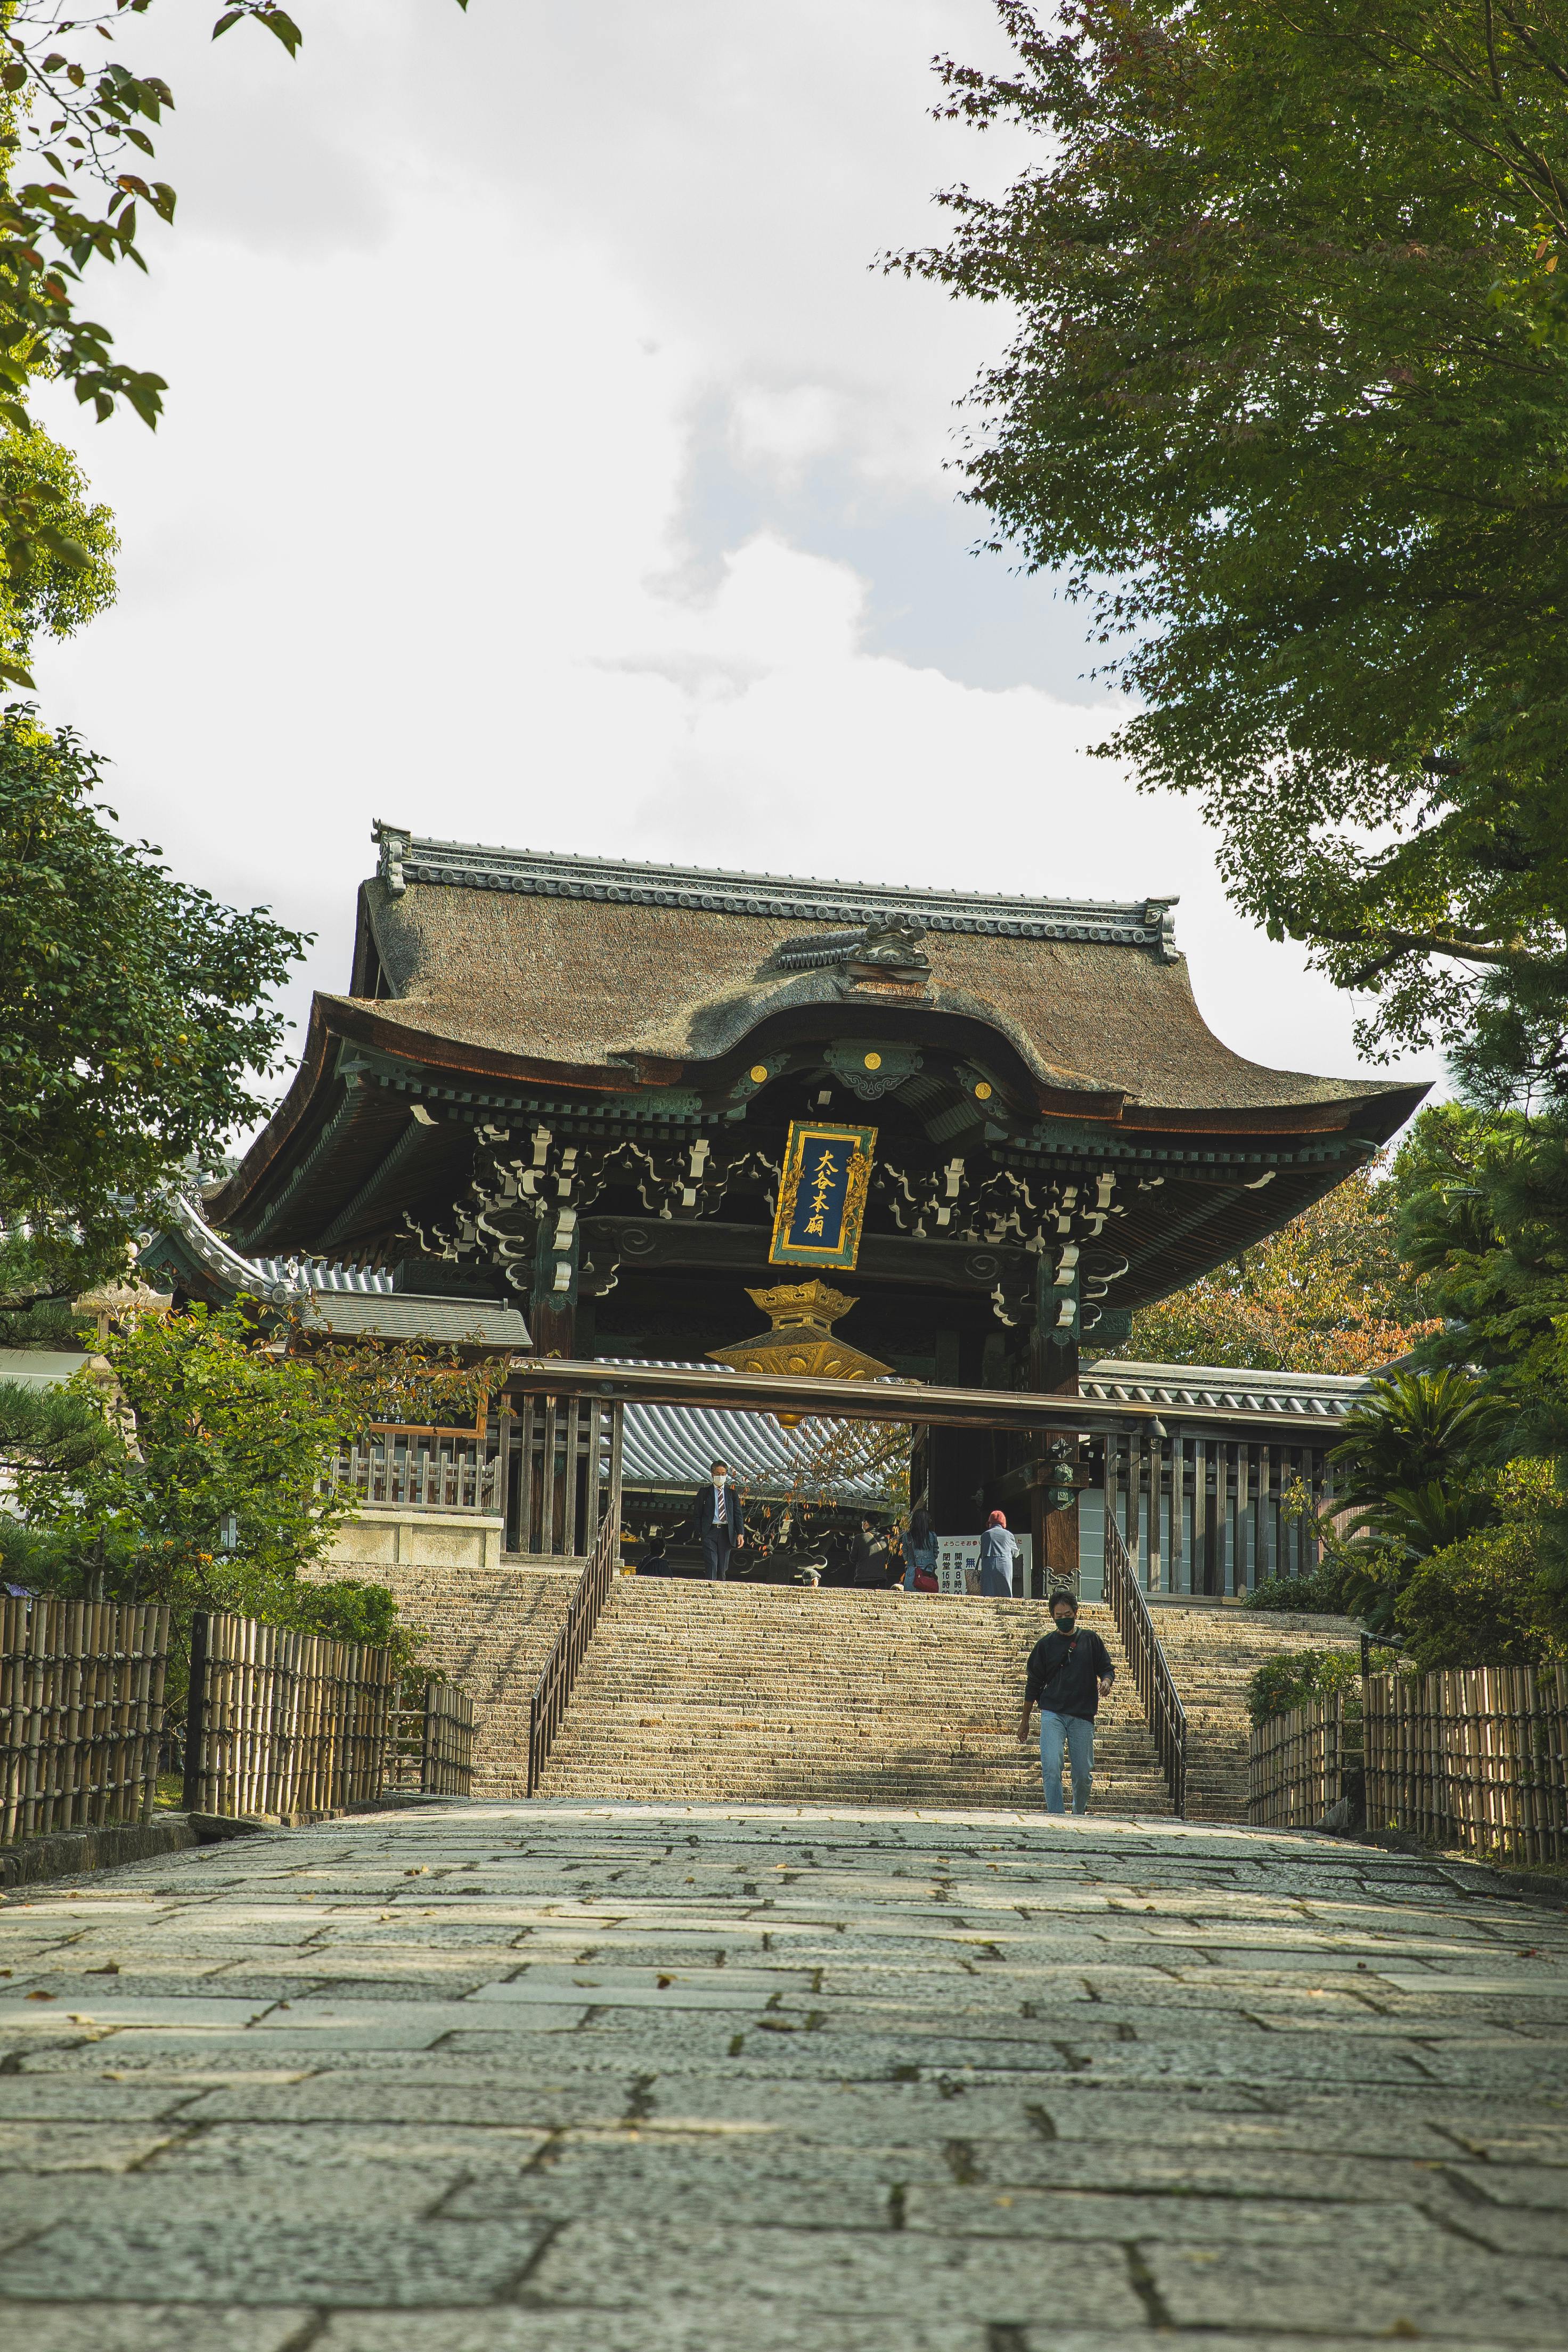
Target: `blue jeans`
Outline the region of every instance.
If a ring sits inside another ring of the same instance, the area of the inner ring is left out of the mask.
[[[1040,1753],[1046,1807],[1048,1813],[1062,1814],[1065,1811],[1063,1783],[1064,1745],[1069,1759],[1075,1815],[1088,1813],[1093,1762],[1094,1726],[1090,1718],[1063,1716],[1042,1708],[1040,1717]]]

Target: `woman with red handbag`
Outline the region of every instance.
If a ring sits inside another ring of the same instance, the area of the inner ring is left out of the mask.
[[[903,1591],[936,1591],[938,1588],[936,1574],[937,1539],[931,1513],[921,1505],[911,1515],[903,1546],[905,1564]]]

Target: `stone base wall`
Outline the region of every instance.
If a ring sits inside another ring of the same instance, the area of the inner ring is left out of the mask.
[[[505,1534],[503,1518],[466,1511],[413,1510],[367,1505],[339,1529],[329,1561],[320,1573],[325,1579],[363,1573],[368,1580],[374,1569],[405,1566],[439,1568],[500,1568]]]

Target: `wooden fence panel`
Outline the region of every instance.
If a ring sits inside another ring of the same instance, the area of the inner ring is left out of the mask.
[[[468,1796],[471,1789],[475,1709],[468,1693],[451,1684],[429,1682],[414,1673],[405,1676],[394,1718],[388,1758],[388,1787],[439,1795]]]
[[[1368,1679],[1366,1721],[1367,1809],[1371,1829],[1404,1829],[1435,1843],[1545,1864],[1568,1860],[1568,1666],[1560,1664],[1542,1669],[1489,1668],[1447,1671],[1419,1676],[1379,1675]]]
[[[26,1596],[0,1598],[0,1840],[149,1817],[155,1795],[169,1645],[169,1617],[164,1606],[55,1601]]]
[[[1539,1669],[1483,1668],[1411,1676],[1384,1674],[1364,1678],[1363,1700],[1350,1693],[1273,1719],[1251,1732],[1248,1821],[1257,1826],[1312,1827],[1342,1793],[1348,1770],[1364,1761],[1366,1819],[1372,1831],[1400,1830],[1434,1844],[1541,1864],[1568,1861],[1568,1665]]]
[[[1314,1828],[1345,1792],[1345,1775],[1363,1761],[1363,1723],[1359,1698],[1337,1693],[1330,1699],[1287,1712],[1251,1728],[1247,1822],[1256,1827]]]
[[[230,1616],[200,1614],[194,1620],[184,1793],[186,1810],[220,1815],[265,1814],[288,1816],[334,1810],[377,1797],[384,1787],[397,1677],[391,1653]]]

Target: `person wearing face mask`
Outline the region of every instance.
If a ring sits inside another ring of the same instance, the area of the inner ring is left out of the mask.
[[[1040,1707],[1040,1758],[1047,1811],[1058,1815],[1064,1812],[1063,1769],[1064,1748],[1069,1760],[1075,1815],[1088,1812],[1092,1773],[1094,1721],[1100,1698],[1111,1691],[1115,1668],[1100,1637],[1091,1630],[1079,1631],[1077,1595],[1065,1587],[1053,1594],[1050,1605],[1056,1631],[1039,1640],[1029,1656],[1019,1733],[1020,1745],[1029,1745],[1031,1711],[1037,1700]]]
[[[711,1464],[710,1483],[700,1489],[696,1500],[696,1525],[703,1550],[706,1575],[710,1580],[727,1580],[732,1553],[740,1552],[745,1540],[739,1496],[726,1464],[717,1459]]]

